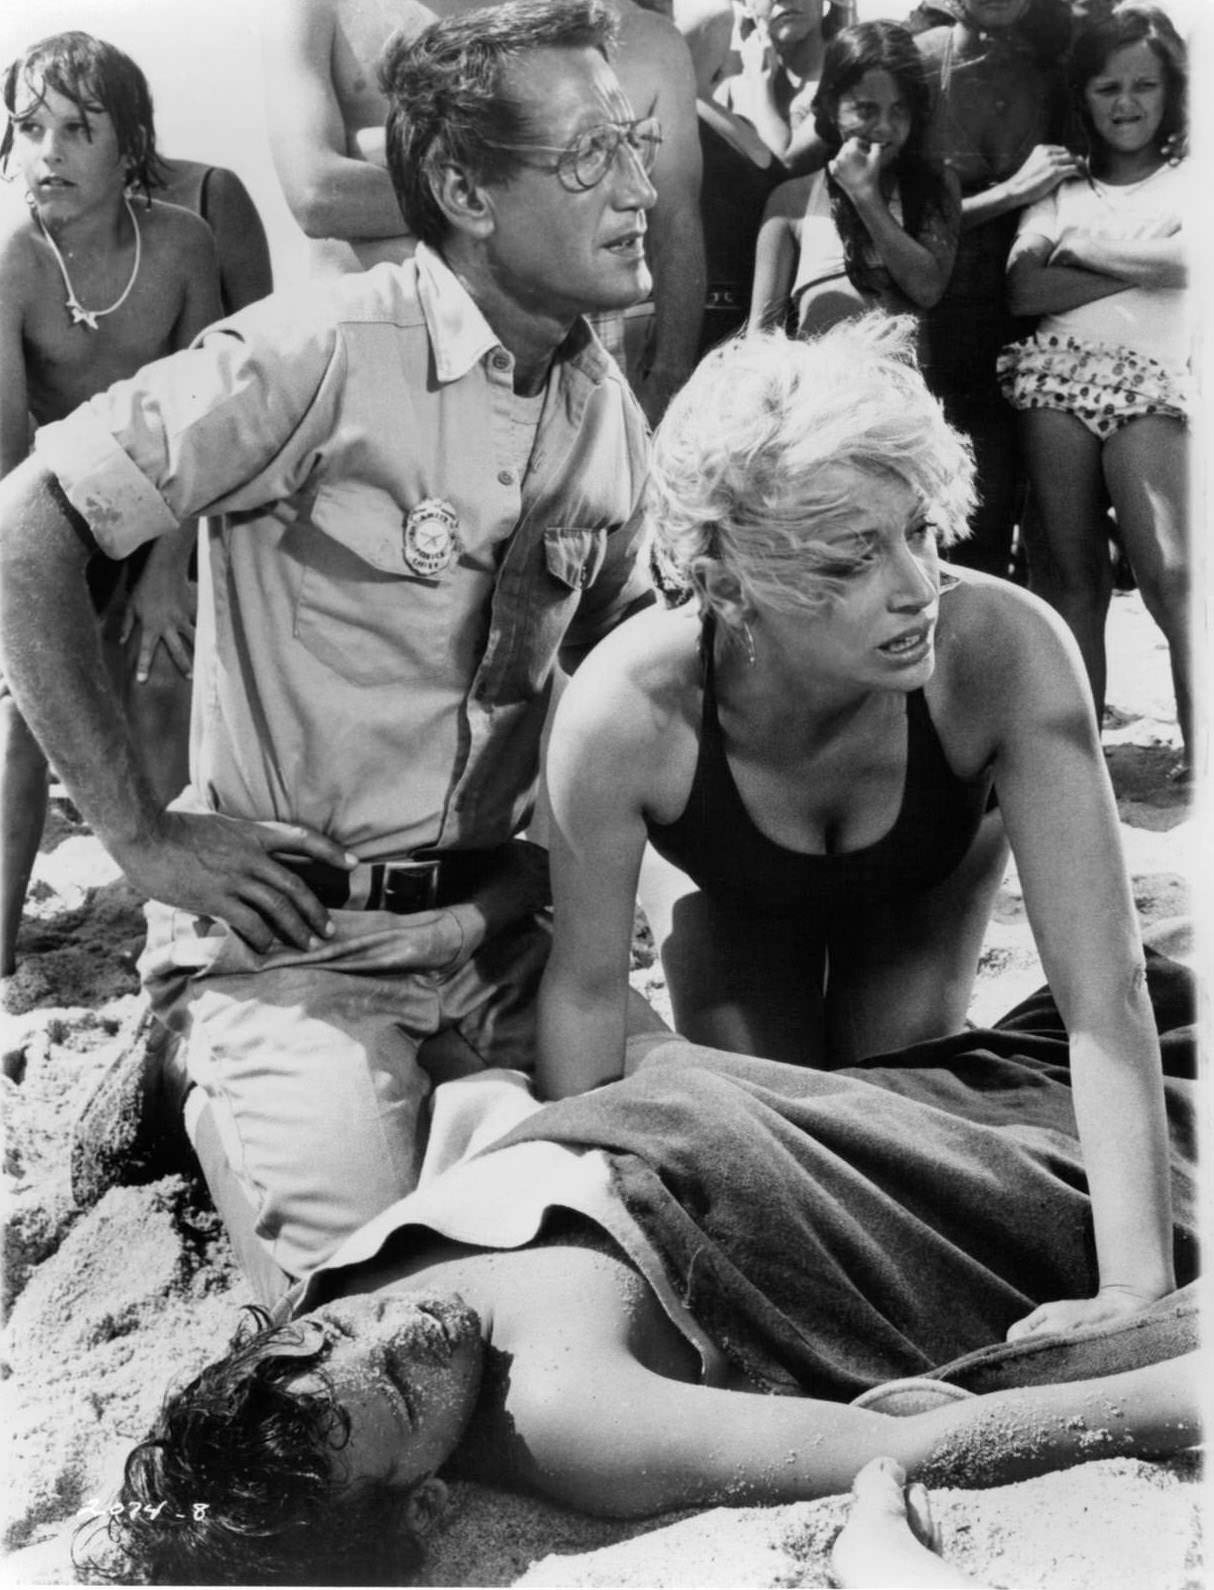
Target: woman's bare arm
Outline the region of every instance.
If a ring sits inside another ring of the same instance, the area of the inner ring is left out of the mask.
[[[969,230],[1010,212],[1019,210],[1049,194],[1062,182],[1084,174],[1074,155],[1062,145],[1041,144],[1034,147],[1020,167],[1008,177],[965,197],[962,206],[963,230]]]
[[[986,695],[999,711],[994,767],[996,788],[1042,964],[1069,1034],[1074,1105],[1091,1199],[1100,1288],[1097,1297],[1049,1302],[1012,1328],[1013,1337],[1038,1329],[1064,1330],[1121,1316],[1173,1289],[1168,1143],[1159,1044],[1146,991],[1142,946],[1120,840],[1115,802],[1101,751],[1092,703],[1075,642],[1060,618],[1022,591],[1006,602],[982,636]]]
[[[751,303],[747,330],[754,331],[781,327],[786,316],[797,267],[798,221],[804,213],[812,179],[804,178],[781,184],[775,188],[767,200],[757,240]]]
[[[555,718],[546,763],[555,936],[539,997],[536,1087],[542,1098],[560,1098],[618,1078],[623,1072],[629,989],[628,975],[639,870],[646,839],[644,811],[653,729],[653,711],[623,667],[625,648],[611,638],[590,656],[566,688]]]
[[[1070,233],[1062,239],[1051,258],[1051,266],[1070,266],[1116,278],[1120,284],[1167,289],[1178,289],[1187,285],[1189,272],[1187,254],[1178,222],[1174,231],[1166,237],[1115,239],[1084,231]]]
[[[1111,274],[1099,274],[1090,269],[1054,262],[1055,242],[1041,235],[1033,234],[1019,237],[1010,255],[1007,271],[1008,306],[1016,315],[1035,316],[1060,313],[1118,294],[1129,285],[1128,281]]]

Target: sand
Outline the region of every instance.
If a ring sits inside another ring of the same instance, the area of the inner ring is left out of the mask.
[[[78,1520],[106,1503],[127,1447],[145,1433],[168,1382],[193,1372],[223,1348],[246,1292],[205,1194],[188,1174],[110,1189],[89,1209],[74,1202],[68,1173],[71,1123],[108,1063],[139,1037],[140,1011],[134,967],[142,936],[141,904],[59,793],[40,857],[17,976],[3,984],[0,1042],[4,1065],[6,1263],[3,1400],[7,1450],[0,1580],[9,1585],[73,1583],[71,1539]],[[432,1585],[815,1586],[827,1584],[827,1551],[848,1506],[844,1497],[773,1508],[722,1509],[630,1524],[601,1522],[505,1493],[461,1485],[419,1583]],[[946,1555],[989,1585],[1064,1590],[1195,1590],[1205,1583],[1200,1527],[1204,1492],[1194,1460],[1158,1464],[1116,1459],[986,1492],[937,1491],[933,1499]],[[1178,758],[1165,648],[1135,594],[1116,596],[1110,630],[1110,721],[1105,737],[1139,914],[1148,929],[1187,912],[1203,834],[1190,806],[1166,776]],[[972,1016],[990,1022],[1042,981],[1013,869],[1005,882],[986,944]],[[633,981],[663,1007],[660,971],[641,953]]]

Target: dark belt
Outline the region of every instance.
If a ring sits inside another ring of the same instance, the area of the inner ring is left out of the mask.
[[[275,859],[303,881],[327,909],[381,910],[401,915],[443,907],[471,897],[503,860],[503,846],[491,849],[460,851],[418,851],[407,858],[360,864],[349,871],[299,854],[276,853]]]

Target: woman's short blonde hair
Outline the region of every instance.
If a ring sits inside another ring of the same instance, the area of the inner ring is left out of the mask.
[[[968,534],[974,495],[972,456],[967,441],[949,425],[914,363],[914,320],[875,313],[842,324],[813,340],[792,340],[779,333],[758,333],[736,339],[709,353],[671,404],[656,434],[647,501],[657,558],[667,582],[688,589],[700,587],[695,568],[706,557],[735,575],[743,596],[757,607],[777,609],[820,608],[841,592],[850,571],[838,542],[826,543],[821,535],[838,531],[855,511],[858,492],[848,475],[900,480],[912,491],[943,548]]]

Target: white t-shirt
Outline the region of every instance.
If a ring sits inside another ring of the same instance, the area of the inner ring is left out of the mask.
[[[1171,235],[1193,198],[1188,164],[1164,165],[1144,181],[1119,187],[1085,179],[1072,179],[1023,211],[1011,260],[1031,238],[1045,238],[1056,246],[1072,231],[1092,233],[1111,239],[1146,239]],[[1193,344],[1187,288],[1129,287],[1119,293],[1064,312],[1043,317],[1038,328],[1040,333],[1061,335],[1085,342],[1126,346],[1151,357],[1170,368],[1183,370],[1188,366]]]

